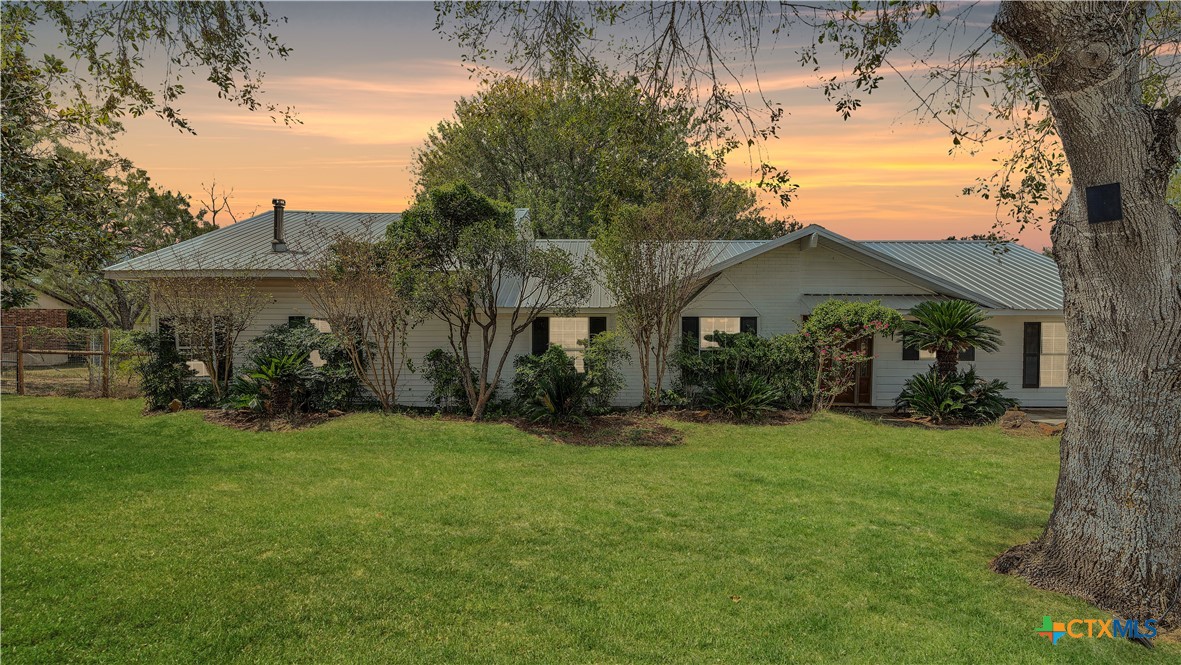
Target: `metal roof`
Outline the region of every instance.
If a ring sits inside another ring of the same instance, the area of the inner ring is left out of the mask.
[[[1056,263],[1051,258],[1016,243],[996,243],[989,241],[864,241],[862,245],[970,290],[986,294],[1003,308],[1023,310],[1061,310],[1063,306],[1063,290]]]
[[[816,236],[887,271],[905,272],[918,283],[940,294],[972,300],[992,309],[1061,310],[1063,294],[1057,268],[1053,260],[1018,244],[997,245],[988,241],[853,241],[815,224],[774,240],[711,241],[717,251],[707,276],[779,247]],[[315,260],[338,235],[375,239],[383,236],[388,225],[400,220],[400,213],[331,212],[286,210],[284,224],[289,252],[274,252],[270,244],[273,237],[273,209],[261,214],[161,250],[123,261],[104,269],[110,279],[140,279],[158,271],[227,271],[260,270],[270,275],[294,277],[306,274],[303,268]],[[590,240],[537,240],[538,245],[558,247],[571,253],[576,260],[589,260],[593,253]],[[587,309],[610,308],[615,302],[601,282],[595,281],[583,307]],[[514,301],[517,290],[509,287],[501,300]],[[518,225],[528,218],[528,210],[516,209]]]
[[[766,243],[764,240],[738,240],[734,241],[708,241],[716,250],[712,260],[713,265],[730,259]],[[556,247],[569,252],[576,262],[593,260],[594,254],[591,240],[540,240],[534,241],[541,247]],[[599,279],[593,279],[591,290],[585,303],[581,307],[586,309],[609,308],[615,306],[614,298]],[[504,298],[515,299],[517,295],[513,292],[504,296]]]
[[[401,213],[332,212],[286,210],[284,216],[284,234],[289,252],[275,252],[272,248],[274,213],[273,209],[258,215],[168,247],[109,266],[103,271],[112,279],[139,277],[138,273],[150,273],[160,271],[228,271],[259,270],[278,275],[294,275],[311,263],[340,235],[361,239],[375,240],[383,236],[388,225],[400,220]],[[528,215],[527,209],[516,209],[516,220],[519,225]]]

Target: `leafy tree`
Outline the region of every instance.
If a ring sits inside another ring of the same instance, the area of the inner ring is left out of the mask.
[[[584,302],[590,287],[588,272],[583,264],[561,248],[539,246],[522,234],[511,206],[478,194],[465,184],[430,189],[386,231],[396,252],[419,257],[425,276],[420,285],[423,308],[448,325],[448,338],[475,421],[481,419],[498,384],[516,338],[530,327],[540,313],[570,314],[578,303]]]
[[[589,53],[588,41],[610,39],[611,26],[628,26],[630,37],[608,41],[622,62],[634,63],[642,86],[688,90],[724,136],[728,125],[756,141],[777,133],[780,108],[759,96],[743,96],[757,81],[757,56],[796,28],[811,38],[792,56],[817,72],[828,48],[846,63],[845,75],[818,78],[819,89],[844,117],[854,114],[888,74],[902,76],[912,62],[921,74],[904,80],[916,94],[918,113],[948,128],[953,150],[971,150],[1000,139],[1011,149],[997,172],[967,189],[998,203],[998,223],[1020,226],[1053,219],[1053,252],[1063,279],[1070,373],[1067,401],[1072,420],[1061,445],[1062,462],[1053,512],[1040,539],[1009,551],[993,562],[997,571],[1019,574],[1039,586],[1084,597],[1124,617],[1167,616],[1181,593],[1181,450],[1181,384],[1176,377],[1181,360],[1181,294],[1177,266],[1181,264],[1181,218],[1165,193],[1181,152],[1181,96],[1176,95],[1181,71],[1181,12],[1174,3],[1002,2],[997,5],[989,34],[965,37],[965,26],[992,7],[929,2],[824,3],[664,2],[557,4],[439,2],[439,28],[465,45],[474,61],[494,56],[489,37],[507,37],[506,61],[527,69]],[[1121,183],[1122,219],[1090,224],[1086,188],[1113,183]],[[1069,175],[1071,188],[1064,194],[1060,184]]]
[[[703,120],[674,97],[653,98],[637,87],[636,78],[613,75],[594,65],[550,72],[535,81],[503,76],[487,82],[476,95],[457,101],[454,118],[440,122],[415,154],[413,169],[422,190],[463,181],[481,194],[529,209],[536,232],[541,237],[586,238],[619,204],[643,205],[663,199],[674,189],[711,197],[735,238],[770,238],[783,233],[788,222],[766,219],[753,191],[726,180],[721,168],[723,154],[706,150],[701,135]]]
[[[867,303],[829,299],[815,306],[802,327],[802,334],[812,346],[817,358],[815,378],[812,388],[814,410],[830,409],[840,395],[853,387],[860,367],[871,361],[874,357],[868,353],[868,343],[876,336],[892,337],[902,325],[901,315],[897,311],[883,305],[877,300]]]
[[[672,192],[667,200],[642,207],[627,205],[616,210],[610,223],[594,241],[596,261],[605,286],[614,297],[621,328],[638,349],[638,362],[644,387],[644,407],[649,413],[659,408],[670,353],[681,329],[681,313],[706,283],[702,273],[717,259],[717,244],[708,241],[719,237],[723,223],[710,205],[687,194]]]
[[[947,377],[957,370],[959,353],[973,347],[988,352],[996,352],[1003,343],[998,329],[983,324],[990,318],[976,303],[960,300],[934,300],[920,303],[909,311],[914,320],[905,322],[902,327],[903,334],[907,336],[908,342],[918,349],[935,353],[938,370],[941,377]]]
[[[106,225],[120,204],[109,195],[117,161],[109,142],[122,130],[121,119],[153,113],[173,126],[192,132],[193,128],[179,110],[186,75],[198,75],[216,88],[220,97],[250,110],[264,110],[289,122],[295,121],[293,111],[262,102],[262,73],[254,63],[265,57],[285,58],[291,51],[271,32],[277,21],[261,2],[130,2],[92,4],[53,2],[5,3],[0,10],[0,96],[4,158],[0,165],[4,196],[0,200],[4,226],[0,272],[6,307],[20,291],[16,287],[49,265],[52,253],[91,261],[111,250]],[[43,54],[36,56],[31,27],[38,24],[52,24],[61,39],[58,45],[42,45]],[[147,53],[163,54],[167,62],[161,73],[147,66]],[[93,159],[70,146],[94,151],[103,158]],[[162,77],[157,85],[147,82],[156,73]],[[62,51],[70,63],[55,54]]]
[[[342,234],[310,233],[309,243],[330,248],[322,255],[297,255],[293,258],[308,278],[298,280],[298,287],[305,298],[336,335],[356,375],[375,397],[385,412],[396,408],[399,379],[407,361],[405,351],[407,331],[422,318],[414,297],[418,254],[408,251],[412,246],[393,247],[383,239],[373,242],[365,240],[376,235],[371,229],[365,229],[358,238]]]
[[[130,169],[124,175],[110,178],[105,196],[116,205],[107,220],[96,223],[105,236],[100,250],[93,255],[79,254],[55,249],[46,251],[49,267],[36,278],[38,287],[50,294],[79,305],[96,316],[101,326],[132,329],[148,311],[149,302],[146,284],[105,279],[99,271],[103,265],[153,251],[213,230],[217,226],[206,218],[208,210],[204,208],[196,215],[192,214],[190,197],[170,191],[157,189],[143,169]],[[78,160],[92,159],[79,154]]]

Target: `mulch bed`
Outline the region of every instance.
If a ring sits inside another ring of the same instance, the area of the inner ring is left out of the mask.
[[[290,431],[305,429],[328,421],[332,416],[322,413],[301,414],[293,417],[273,417],[248,410],[223,410],[215,409],[205,411],[204,419],[208,422],[245,431],[263,432]]]

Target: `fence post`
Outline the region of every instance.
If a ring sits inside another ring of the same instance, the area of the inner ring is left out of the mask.
[[[25,395],[23,350],[24,348],[23,340],[24,326],[16,326],[16,333],[17,340],[16,347],[16,387],[18,395]]]
[[[102,361],[102,397],[106,398],[110,396],[110,329],[104,326],[103,330],[101,363]]]

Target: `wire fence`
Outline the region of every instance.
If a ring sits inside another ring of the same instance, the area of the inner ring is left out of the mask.
[[[134,343],[134,332],[116,329],[52,328],[25,326],[2,326],[0,330],[0,349],[2,353],[0,364],[0,393],[27,395],[93,397],[134,397],[139,395],[137,366],[147,356]]]

